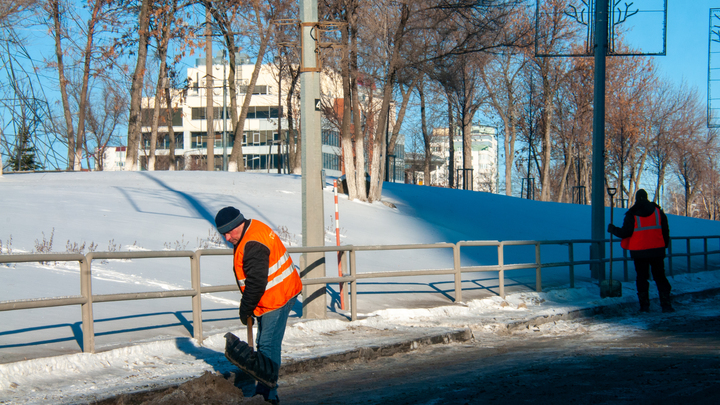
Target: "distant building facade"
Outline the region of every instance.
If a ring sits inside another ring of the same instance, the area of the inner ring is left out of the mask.
[[[177,171],[207,168],[208,144],[213,150],[215,171],[225,168],[225,156],[229,157],[235,147],[230,109],[229,91],[224,87],[229,71],[228,66],[223,64],[223,58],[218,57],[214,60],[211,74],[214,79],[212,85],[214,105],[213,118],[214,139],[208,140],[208,121],[206,117],[206,102],[207,98],[205,58],[196,59],[196,66],[187,70],[189,88],[184,97],[175,97],[173,107],[177,109],[173,114],[172,123],[175,139],[175,162],[169,162],[169,130],[165,119],[161,118],[156,149],[156,170],[166,170],[171,163]],[[244,124],[242,145],[245,167],[249,172],[278,172],[278,165],[286,166],[288,122],[286,118],[281,117],[279,103],[279,90],[274,66],[263,65],[252,94],[250,105]],[[322,154],[323,168],[328,176],[341,176],[340,158],[340,134],[331,128],[322,128]],[[142,99],[142,136],[138,166],[142,171],[147,168],[150,147],[152,115],[155,97]],[[238,107],[242,105],[254,67],[247,58],[238,54],[236,58],[236,78],[238,93]],[[122,147],[106,149],[103,170],[123,170],[125,155]],[[163,106],[160,112],[161,117],[165,117],[166,112]],[[180,92],[173,90],[176,95]]]
[[[471,127],[471,146],[472,170],[463,170],[463,160],[462,151],[463,145],[462,134],[457,131],[453,139],[454,159],[454,183],[453,187],[462,188],[463,184],[472,185],[472,190],[496,193],[498,189],[498,157],[497,128],[489,126],[476,125]],[[434,162],[442,162],[442,164],[434,163],[431,167],[431,185],[447,187],[449,180],[449,172],[450,150],[448,132],[448,128],[438,128],[433,131],[431,147]]]
[[[283,116],[279,98],[285,103],[285,89],[280,96],[275,66],[267,64],[262,66],[251,98],[250,105],[244,124],[242,143],[243,154],[246,172],[278,172],[278,165],[285,168],[287,164],[287,145],[288,121]],[[205,59],[199,58],[194,67],[187,69],[189,88],[183,97],[174,97],[173,106],[176,110],[172,118],[172,124],[175,135],[175,162],[169,163],[169,130],[165,119],[166,113],[164,106],[160,110],[161,117],[156,148],[156,170],[166,170],[171,163],[176,170],[203,170],[207,167],[208,133],[206,114],[207,93]],[[215,78],[212,83],[214,104],[213,109],[214,141],[211,141],[216,171],[224,168],[224,156],[230,156],[234,143],[230,109],[229,91],[225,88],[229,70],[222,57],[216,57],[213,61],[211,76]],[[322,142],[322,164],[326,176],[339,178],[343,173],[341,134],[324,119],[321,130]],[[142,105],[142,139],[140,147],[138,167],[142,170],[147,169],[149,155],[154,98],[144,98]],[[254,67],[246,56],[238,54],[236,58],[236,81],[238,92],[237,106],[242,105]],[[390,181],[403,182],[404,158],[404,137],[400,136],[393,156],[388,159]],[[122,147],[107,148],[104,155],[103,170],[122,170],[125,163],[126,150]],[[322,87],[324,96],[332,99],[343,96],[338,94],[338,86],[329,75],[324,75]],[[179,94],[179,90],[173,90],[175,94]]]

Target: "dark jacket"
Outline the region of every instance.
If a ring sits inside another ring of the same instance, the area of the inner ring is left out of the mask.
[[[635,216],[647,217],[653,214],[657,208],[659,209],[662,232],[666,247],[641,250],[631,250],[630,254],[632,258],[648,258],[665,257],[665,249],[669,246],[670,240],[668,223],[666,215],[658,205],[647,200],[639,200],[626,212],[622,227],[612,227],[612,234],[620,238],[627,238],[633,235],[635,227]]]
[[[245,283],[245,289],[241,299],[241,312],[249,316],[254,310],[265,292],[266,286],[268,282],[268,271],[270,251],[266,246],[259,242],[253,241],[249,241],[245,246],[243,258],[243,266],[246,278]],[[250,222],[247,218],[244,222],[245,228],[240,239],[244,238]]]

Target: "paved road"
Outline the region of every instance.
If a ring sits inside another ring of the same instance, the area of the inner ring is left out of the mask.
[[[280,396],[283,404],[503,404],[720,404],[720,296],[697,299],[688,298],[676,304],[677,312],[672,314],[653,313],[640,315],[632,312],[609,314],[576,322],[545,325],[533,330],[520,331],[508,336],[478,334],[474,343],[429,346],[417,351],[361,363],[331,365],[315,372],[290,375],[281,378]]]

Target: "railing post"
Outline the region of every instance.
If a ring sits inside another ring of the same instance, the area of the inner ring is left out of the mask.
[[[201,295],[200,259],[202,254],[196,250],[191,257],[191,284],[194,294],[192,297],[193,325],[193,335],[199,345],[202,345],[203,339],[202,314]]]
[[[573,242],[571,241],[568,245],[569,270],[570,284],[570,288],[574,288],[575,287],[574,280],[574,255]]]
[[[348,267],[348,255],[346,250],[338,253],[341,254],[341,276],[343,277],[349,274],[347,267]],[[341,298],[341,302],[344,304],[347,300],[349,295],[348,290],[345,286],[345,283],[341,283],[342,287],[340,290]]]
[[[704,244],[703,242],[704,248],[703,246],[704,252],[704,270],[707,271],[708,269],[708,239],[707,237],[703,237]]]
[[[499,270],[498,275],[499,293],[501,298],[505,299],[504,282],[504,246],[503,242],[499,242],[498,247],[498,262]]]
[[[691,273],[691,240],[689,236],[686,240],[687,261],[687,272],[690,273]]]
[[[455,302],[462,302],[462,290],[460,252],[460,242],[453,245],[453,267],[455,272],[454,276],[455,286]]]
[[[356,252],[353,247],[350,251],[350,272],[352,279],[350,283],[351,287],[351,321],[357,320],[357,281],[356,274],[357,276],[356,265]]]
[[[541,254],[540,243],[536,241],[535,245],[536,257],[536,289],[537,293],[542,291],[541,270]]]
[[[81,285],[81,295],[85,298],[85,303],[81,305],[82,320],[83,340],[83,352],[88,353],[95,353],[94,340],[94,328],[93,309],[92,288],[91,265],[93,253],[91,252],[85,256],[85,259],[80,261],[80,269],[81,273],[80,277]]]

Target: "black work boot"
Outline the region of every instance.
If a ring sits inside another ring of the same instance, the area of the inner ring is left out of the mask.
[[[664,313],[668,313],[675,312],[675,310],[672,306],[670,293],[668,292],[669,293],[664,293],[660,294],[660,301],[663,314]]]
[[[640,307],[640,312],[650,312],[650,307],[649,296],[648,292],[638,292],[638,295]]]

